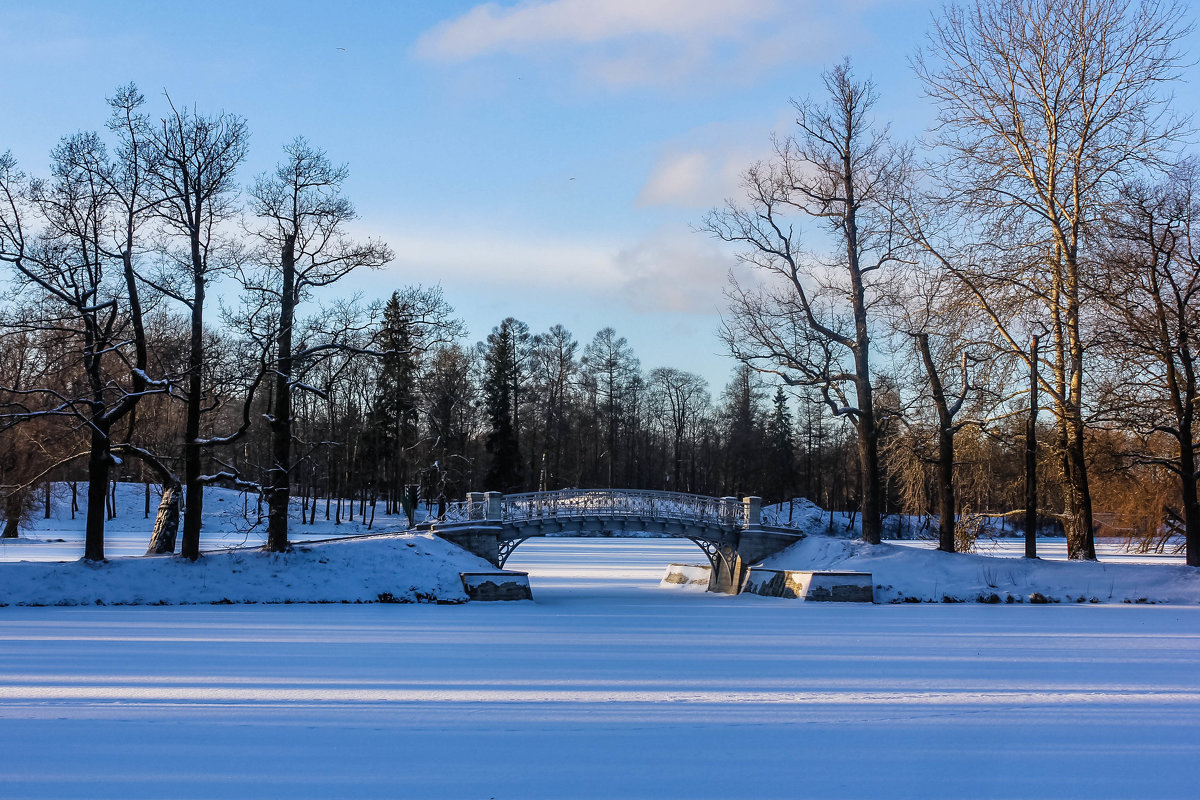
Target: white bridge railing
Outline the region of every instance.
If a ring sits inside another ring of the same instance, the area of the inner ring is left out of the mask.
[[[554,518],[591,516],[626,517],[743,526],[746,519],[744,503],[731,498],[720,498],[671,492],[616,490],[563,490],[551,492],[541,492],[503,496],[502,515],[504,520],[518,521],[550,517]]]
[[[445,513],[426,522],[433,523],[461,523],[475,521],[518,522],[545,519],[589,517],[634,518],[663,520],[737,527],[760,524],[761,499],[754,497],[741,499],[730,497],[722,498],[676,492],[608,489],[592,490],[565,489],[553,491],[506,495],[493,492],[470,494],[467,500],[448,504]]]

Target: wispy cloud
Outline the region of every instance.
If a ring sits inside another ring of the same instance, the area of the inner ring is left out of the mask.
[[[397,255],[391,269],[427,282],[458,283],[468,282],[487,285],[514,284],[551,289],[573,288],[578,291],[611,289],[620,284],[622,277],[615,266],[614,257],[617,248],[606,244],[478,232],[424,230],[420,232],[390,231],[384,237]]]
[[[734,262],[730,255],[701,234],[685,229],[662,228],[654,234],[619,252],[616,259],[617,268],[622,277],[620,294],[634,311],[649,313],[674,312],[678,313],[715,314],[724,303],[723,293],[730,267]]]
[[[446,231],[388,231],[384,237],[396,254],[396,259],[385,269],[400,282],[440,283],[452,292],[456,286],[506,293],[516,290],[526,293],[532,303],[544,302],[549,296],[579,298],[582,303],[621,306],[639,313],[713,314],[723,303],[722,294],[729,268],[735,263],[730,252],[708,237],[682,225],[664,225],[636,239],[624,242],[557,240],[529,234]],[[357,287],[369,293],[370,286]]]
[[[748,152],[739,150],[734,152],[706,152],[699,149],[680,152],[668,152],[659,160],[639,195],[636,203],[643,206],[674,206],[688,208],[709,208],[738,193],[740,175],[753,160]]]
[[[535,0],[507,6],[492,2],[476,6],[463,15],[434,27],[420,37],[414,50],[419,58],[445,63],[458,63],[499,54],[564,58],[584,76],[605,85],[617,87],[644,84],[671,84],[704,75],[726,77],[755,73],[788,60],[822,58],[834,38],[826,4],[811,0],[607,0]]]
[[[781,109],[773,124],[768,120],[752,120],[737,124],[720,123],[701,126],[662,144],[660,154],[637,197],[637,206],[672,206],[691,210],[712,208],[723,204],[725,200],[742,196],[741,177],[748,166],[771,155],[770,131],[788,133],[792,124],[792,113]]]

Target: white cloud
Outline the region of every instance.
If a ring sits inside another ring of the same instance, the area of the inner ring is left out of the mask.
[[[638,195],[636,204],[640,206],[672,206],[689,209],[706,209],[722,205],[726,199],[742,196],[741,177],[748,166],[771,155],[770,131],[787,133],[792,123],[792,112],[784,111],[776,118],[773,125],[768,121],[751,120],[734,125],[721,123],[702,126],[662,145],[662,151]]]
[[[844,45],[844,37],[835,36],[834,17],[842,17],[841,26],[848,24],[846,9],[813,0],[532,0],[508,6],[493,2],[477,5],[461,16],[442,23],[423,34],[414,46],[417,57],[444,63],[458,63],[494,55],[535,56],[564,59],[586,77],[608,86],[676,84],[702,76],[715,80],[733,79],[791,61],[823,59],[830,55],[829,47]],[[856,17],[862,10],[855,3],[848,14]]]
[[[708,152],[697,150],[667,153],[659,160],[638,196],[637,204],[644,206],[674,206],[688,208],[708,208],[719,204],[725,199],[739,195],[740,174],[755,160],[755,155],[747,149],[738,149],[731,152]]]
[[[706,153],[694,151],[671,154],[659,161],[638,198],[638,205],[690,205],[697,196],[708,194],[706,184],[710,183],[712,175],[711,160]]]
[[[475,7],[462,16],[440,25],[423,35],[417,44],[417,52],[424,57],[449,61],[458,61],[496,53],[527,53],[547,45],[570,44],[592,44],[632,36],[664,36],[702,42],[732,37],[752,23],[771,18],[781,9],[777,0],[743,0],[734,4],[726,0],[550,0],[546,2],[525,2],[509,8],[490,2]]]
[[[527,296],[530,304],[576,302],[591,306],[622,306],[638,313],[714,314],[722,306],[729,268],[736,263],[730,250],[714,240],[683,225],[664,226],[631,243],[592,242],[524,236],[520,234],[425,230],[418,232],[388,231],[382,236],[397,256],[384,270],[387,277],[364,273],[352,288],[372,295],[374,288],[410,283],[441,284],[451,298],[463,292],[511,296],[514,291]]]
[[[427,283],[439,282],[447,286],[459,283],[494,285],[522,284],[531,288],[594,290],[611,289],[620,284],[622,277],[616,268],[613,255],[618,248],[604,243],[557,240],[537,237],[519,238],[510,234],[464,233],[460,231],[424,231],[420,233],[394,232],[383,236],[397,256],[389,268]]]
[[[730,254],[702,234],[681,229],[675,230],[664,228],[647,238],[619,252],[615,263],[622,276],[621,295],[634,311],[649,313],[674,312],[680,313],[713,314],[723,305],[723,294],[729,270],[734,261]]]

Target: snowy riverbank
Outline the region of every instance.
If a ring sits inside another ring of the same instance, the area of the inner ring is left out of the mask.
[[[461,602],[465,599],[457,573],[492,569],[486,562],[435,537],[400,533],[406,526],[403,516],[377,514],[372,532],[389,532],[387,536],[316,543],[309,540],[366,533],[358,512],[354,521],[325,520],[322,502],[314,525],[300,524],[300,501],[293,502],[292,552],[278,555],[261,553],[266,527],[258,523],[254,499],[235,491],[216,488],[207,491],[201,546],[206,555],[195,565],[170,557],[143,557],[153,520],[145,517],[145,486],[119,483],[116,494],[117,516],[106,527],[107,564],[91,565],[78,561],[83,551],[83,514],[71,518],[69,486],[55,485],[49,519],[36,512],[19,540],[0,540],[0,605],[239,603],[426,601]],[[763,563],[770,569],[871,571],[877,602],[1030,602],[1031,598],[1064,603],[1200,603],[1200,570],[1183,566],[1179,556],[1124,554],[1116,542],[1101,542],[1101,563],[1065,562],[1061,540],[1040,539],[1039,549],[1050,558],[1032,562],[1010,556],[1020,551],[1018,540],[1001,539],[988,545],[994,552],[984,555],[939,553],[928,540],[871,547],[851,538],[823,535],[829,514],[807,502],[764,508],[764,516],[792,512],[810,537]],[[686,542],[687,560],[704,564],[704,554]]]
[[[171,556],[117,557],[102,563],[37,561],[0,564],[0,605],[162,605],[219,603],[466,602],[459,573],[493,569],[487,562],[429,534],[396,534],[370,538],[296,544],[288,553],[276,554],[250,548],[206,553],[196,564]]]
[[[792,570],[842,570],[872,573],[876,602],[1006,602],[1151,603],[1200,604],[1200,569],[1169,563],[1130,563],[1076,562],[957,553],[950,554],[931,549],[885,543],[872,546],[855,539],[813,535],[763,562],[765,568]]]

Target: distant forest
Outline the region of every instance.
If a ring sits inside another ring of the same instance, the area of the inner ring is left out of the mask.
[[[115,91],[105,129],[68,134],[52,149],[48,173],[28,176],[8,153],[0,157],[0,262],[5,298],[0,311],[0,484],[9,536],[46,480],[87,481],[87,559],[102,559],[106,488],[114,480],[154,481],[164,488],[156,537],[173,548],[179,519],[184,557],[198,557],[204,486],[219,484],[260,492],[269,508],[268,548],[286,548],[288,501],[299,495],[308,514],[340,514],[352,502],[394,514],[463,497],[467,491],[618,487],[785,499],[804,496],[829,509],[857,509],[866,541],[878,542],[884,516],[904,512],[934,519],[941,549],[956,550],[956,523],[992,513],[1062,525],[1071,558],[1094,559],[1098,532],[1187,543],[1188,564],[1200,565],[1196,354],[1200,346],[1200,200],[1192,118],[1171,107],[1170,88],[1189,59],[1179,48],[1190,27],[1185,4],[1080,1],[985,0],[945,10],[913,64],[932,107],[931,133],[919,142],[896,142],[876,114],[876,88],[846,61],[823,73],[823,92],[793,101],[795,126],[774,136],[773,155],[743,173],[743,194],[698,223],[708,234],[729,243],[736,268],[720,332],[733,368],[724,388],[667,365],[648,368],[611,327],[581,339],[561,326],[535,332],[514,317],[498,321],[484,342],[468,343],[450,302],[435,285],[398,287],[387,301],[369,305],[339,293],[338,280],[392,259],[387,244],[349,233],[356,211],[342,190],[348,170],[301,137],[287,145],[275,170],[246,181],[238,175],[248,148],[247,120],[163,100],[153,114],[134,85]]]

